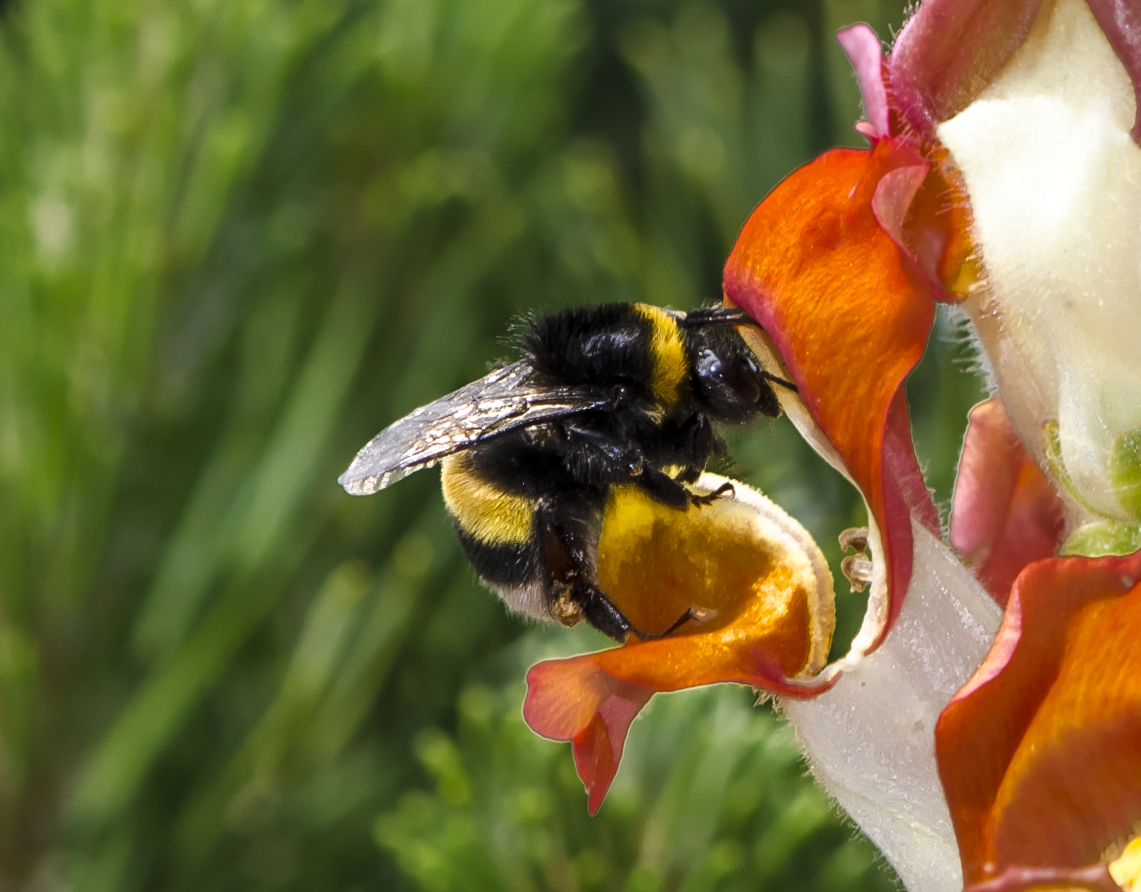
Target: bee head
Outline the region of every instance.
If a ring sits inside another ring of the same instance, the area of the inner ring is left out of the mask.
[[[780,407],[769,380],[751,351],[734,334],[727,337],[703,337],[696,339],[691,348],[694,392],[698,400],[715,419],[732,423],[746,421],[758,414],[774,417],[780,414]]]

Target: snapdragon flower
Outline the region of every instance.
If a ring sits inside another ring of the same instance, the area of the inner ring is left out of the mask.
[[[631,616],[671,581],[670,611],[693,603],[711,618],[674,637],[533,668],[525,716],[541,734],[572,741],[595,809],[613,774],[629,722],[653,692],[722,680],[748,683],[779,696],[818,778],[885,853],[909,888],[920,892],[1064,888],[1141,889],[1141,560],[1141,256],[1141,116],[1141,2],[1130,0],[924,0],[887,55],[866,25],[840,33],[864,91],[866,150],[834,149],[789,176],[753,211],[725,267],[725,296],[761,325],[744,333],[768,369],[797,384],[781,404],[810,443],[860,490],[867,505],[871,571],[867,615],[846,657],[821,667],[832,592],[814,546],[782,511],[749,496],[702,519],[660,515],[657,550],[630,538],[599,558],[600,569],[617,568],[607,589]],[[938,302],[960,303],[968,313],[993,371],[996,393],[970,415],[946,544],[914,453],[903,383],[922,355]],[[663,540],[707,534],[709,561],[688,575],[672,571]]]

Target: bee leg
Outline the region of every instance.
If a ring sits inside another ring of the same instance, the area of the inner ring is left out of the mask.
[[[631,634],[644,641],[664,639],[672,635],[681,627],[691,620],[701,620],[701,613],[693,608],[689,608],[663,632],[657,633],[646,632],[634,626],[617,605],[596,586],[588,583],[577,588],[578,605],[581,609],[583,618],[593,627],[620,643],[624,643]]]
[[[695,495],[691,495],[692,504],[699,506],[705,506],[713,503],[723,497],[735,497],[735,489],[732,483],[726,482],[713,491],[707,494],[699,496]]]
[[[594,628],[618,642],[623,643],[630,633],[637,631],[622,611],[601,590],[592,580],[592,571],[587,543],[586,525],[572,520],[561,520],[551,516],[551,509],[540,509],[545,558],[552,598],[550,608],[553,615],[565,625],[573,625],[583,618]]]
[[[690,621],[700,621],[703,617],[703,611],[690,607],[664,631],[659,633],[648,633],[637,630],[632,630],[641,640],[660,640],[668,637],[674,634],[677,630]]]
[[[796,384],[780,377],[767,372],[762,372],[762,377],[772,383],[774,383],[794,393],[800,393]]]
[[[541,519],[544,541],[544,548],[552,593],[551,613],[564,625],[573,625],[584,618],[594,629],[623,644],[631,634],[642,640],[657,640],[670,636],[688,621],[701,619],[700,614],[691,607],[667,629],[660,633],[650,633],[637,628],[624,613],[595,583],[587,545],[587,525],[576,520],[552,517],[550,509],[540,509],[545,516]]]
[[[572,596],[576,598],[585,619],[591,626],[619,643],[624,643],[631,633],[643,637],[642,633],[636,629],[625,615],[598,587],[588,583],[584,583],[576,588]]]
[[[623,482],[640,474],[645,464],[645,456],[640,446],[628,440],[623,440],[610,434],[568,423],[565,428],[568,436],[568,445],[563,459],[566,466],[577,480],[588,481],[600,486]]]
[[[660,503],[682,511],[691,506],[703,506],[711,504],[719,498],[733,495],[735,491],[731,483],[722,484],[718,489],[711,493],[699,495],[692,492],[680,482],[661,471],[647,467],[637,479],[639,485],[645,493]]]
[[[694,495],[679,481],[655,468],[647,467],[636,479],[637,484],[648,495],[656,501],[669,507],[681,510],[688,508],[693,502]]]

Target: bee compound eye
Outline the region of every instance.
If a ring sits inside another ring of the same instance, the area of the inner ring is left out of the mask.
[[[711,350],[706,349],[699,356],[697,366],[697,376],[710,387],[724,392],[724,397],[735,404],[741,401],[748,405],[755,405],[761,399],[760,370],[750,357],[734,357],[724,360]]]
[[[722,375],[723,367],[723,363],[716,353],[709,349],[703,349],[699,355],[696,369],[698,377],[703,378],[717,378]]]

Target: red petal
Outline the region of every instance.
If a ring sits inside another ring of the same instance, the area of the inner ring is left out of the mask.
[[[1075,892],[1081,888],[1092,892],[1123,892],[1113,880],[1106,865],[1095,865],[1087,868],[1041,868],[1011,867],[995,878],[966,886],[963,892],[1044,892],[1050,890]]]
[[[1141,554],[1126,558],[1052,559],[1029,565],[1015,583],[1002,628],[986,661],[941,715],[936,730],[936,753],[968,884],[994,878],[1010,867],[1078,868],[1097,864],[1106,847],[1133,833],[1141,814],[1141,585]]]
[[[935,531],[938,524],[914,456],[902,383],[922,354],[933,316],[934,300],[926,274],[899,244],[905,238],[905,216],[926,162],[912,147],[884,138],[869,151],[833,150],[792,174],[761,203],[744,228],[725,268],[726,297],[749,312],[772,338],[816,422],[843,459],[849,473],[863,493],[884,539],[890,604],[888,620],[880,639],[897,614],[911,574],[911,512]]]
[[[550,739],[572,741],[577,770],[588,792],[588,810],[592,815],[597,812],[615,776],[629,726],[654,691],[626,683],[602,671],[589,655],[569,660],[543,662],[533,667],[527,674],[528,694],[524,706],[524,717],[530,727],[541,735]]]
[[[1015,433],[1000,399],[994,398],[973,408],[959,466],[950,521],[950,540],[988,592],[1004,608],[1013,582],[1026,564],[1055,555],[1064,534],[1064,509],[1060,500]]]
[[[966,107],[979,92],[986,87],[1025,39],[1038,13],[1040,0],[923,0],[914,16],[908,21],[894,44],[888,63],[892,99],[909,126],[926,139],[935,139],[935,124],[949,119]]]

